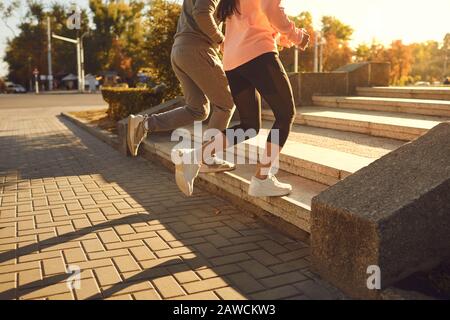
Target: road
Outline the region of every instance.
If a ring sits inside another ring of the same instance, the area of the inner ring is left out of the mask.
[[[14,94],[8,95],[0,95],[0,110],[11,109],[17,110],[20,109],[51,109],[56,112],[69,111],[73,111],[85,108],[97,108],[106,107],[106,104],[102,98],[101,94],[43,94],[39,95],[31,94],[24,94],[22,95]]]

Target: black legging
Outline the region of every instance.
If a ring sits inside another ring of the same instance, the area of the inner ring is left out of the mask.
[[[252,134],[245,137],[241,135],[237,136],[233,133],[237,130],[244,131],[250,130],[257,134],[259,133],[261,126],[261,95],[270,106],[275,116],[275,121],[268,138],[268,142],[277,144],[282,148],[288,139],[296,113],[295,105],[292,90],[289,79],[279,58],[277,53],[266,53],[235,69],[226,72],[233,97],[240,116],[240,124],[231,128],[226,131],[228,140],[231,145],[237,144],[254,137]],[[278,130],[278,141],[272,141],[272,136],[274,136],[274,130]]]

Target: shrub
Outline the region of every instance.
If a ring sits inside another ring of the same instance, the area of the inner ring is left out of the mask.
[[[158,81],[163,82],[168,86],[165,98],[169,100],[181,95],[181,88],[178,80],[172,69],[171,60],[171,54],[173,43],[173,39],[176,33],[178,21],[182,8],[178,1],[152,0],[147,2],[150,4],[148,13],[149,18],[143,26],[146,31],[144,37],[144,45],[140,53],[145,57],[146,73],[153,79],[158,79]]]
[[[158,105],[162,103],[165,90],[165,86],[159,86],[151,89],[145,88],[125,88],[107,87],[102,89],[102,95],[104,100],[108,103],[109,107],[107,112],[110,119],[118,121],[127,117],[131,114],[137,114],[144,110]]]

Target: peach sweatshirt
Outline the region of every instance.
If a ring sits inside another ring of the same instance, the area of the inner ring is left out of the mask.
[[[303,34],[302,30],[295,27],[295,24],[288,17],[285,13],[280,0],[240,0],[238,6],[239,10],[239,14],[235,14],[226,20],[226,31],[224,45],[224,67],[225,71],[232,70],[244,64],[265,53],[272,52],[278,52],[277,47],[277,40],[280,45],[287,46],[298,45],[302,42]]]

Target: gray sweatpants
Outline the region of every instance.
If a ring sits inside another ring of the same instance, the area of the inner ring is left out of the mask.
[[[234,104],[226,76],[223,69],[222,63],[215,49],[204,42],[195,40],[188,43],[179,44],[175,44],[172,50],[171,57],[171,61],[173,69],[181,84],[185,98],[186,105],[164,113],[153,115],[149,118],[149,132],[168,131],[191,124],[195,121],[205,121],[209,116],[211,108],[209,104],[213,105],[211,118],[209,124],[209,128],[213,128],[222,131],[227,128],[234,113]]]

